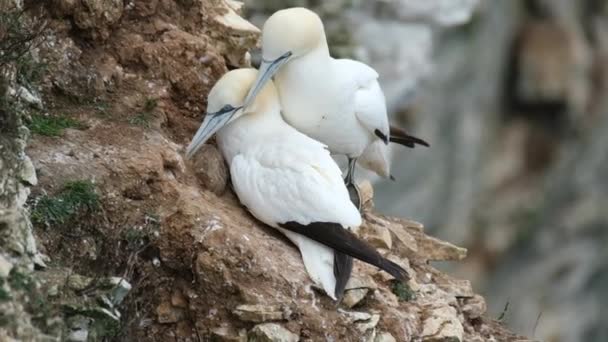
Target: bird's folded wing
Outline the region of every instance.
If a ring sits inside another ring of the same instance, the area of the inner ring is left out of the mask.
[[[362,220],[357,209],[351,203],[342,179],[340,170],[324,147],[315,141],[312,142],[302,141],[275,143],[265,142],[256,147],[248,147],[247,152],[235,156],[231,165],[231,177],[236,192],[241,202],[259,219],[267,224],[276,227],[281,223],[293,221],[303,224],[320,221],[337,223],[347,226],[359,226]]]
[[[363,63],[347,59],[336,60],[337,67],[344,80],[349,80],[353,94],[354,110],[358,120],[370,133],[376,135],[387,144],[390,135],[385,96],[378,82],[378,75],[375,70]]]

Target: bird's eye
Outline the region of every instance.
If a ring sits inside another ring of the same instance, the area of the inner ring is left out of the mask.
[[[220,112],[228,112],[233,110],[234,108],[234,107],[228,104],[226,105],[222,108]]]

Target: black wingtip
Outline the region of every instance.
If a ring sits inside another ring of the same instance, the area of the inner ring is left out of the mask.
[[[428,147],[430,147],[430,144],[424,140],[416,137],[409,134],[404,130],[400,128],[394,126],[390,126],[390,141],[396,143],[412,148],[413,148],[417,145]]]
[[[396,178],[391,174],[390,173],[389,178],[391,181],[396,181]]]
[[[414,143],[415,144],[427,147],[430,147],[430,144],[424,140],[413,136],[410,136],[411,139]]]
[[[378,129],[377,128],[374,132],[376,136],[382,140],[387,146],[389,142],[389,137]]]

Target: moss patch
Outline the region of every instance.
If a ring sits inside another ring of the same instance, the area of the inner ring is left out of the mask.
[[[408,301],[408,302],[415,299],[416,297],[415,292],[405,283],[398,281],[394,281],[391,288],[393,293],[399,298],[399,301]]]
[[[36,114],[37,115],[32,115],[31,120],[28,125],[28,126],[32,133],[45,136],[60,136],[63,134],[63,130],[67,128],[74,128],[81,129],[85,127],[80,121],[70,118],[62,116],[47,116]]]
[[[31,216],[34,223],[50,225],[61,224],[65,223],[77,214],[85,212],[96,212],[99,208],[99,197],[92,182],[87,181],[77,181],[66,183],[61,192],[55,196],[43,196],[39,198],[35,205]]]

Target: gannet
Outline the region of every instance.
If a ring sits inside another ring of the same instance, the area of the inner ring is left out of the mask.
[[[399,266],[380,255],[376,250],[357,238],[351,230],[356,229],[361,223],[361,215],[351,202],[339,168],[324,145],[299,132],[284,121],[281,115],[278,96],[273,83],[269,82],[259,90],[259,95],[243,110],[243,102],[257,75],[256,69],[240,69],[231,71],[222,77],[211,90],[208,99],[208,113],[187,149],[186,156],[190,158],[216,131],[218,145],[230,167],[230,173],[234,189],[240,201],[257,219],[281,231],[299,248],[306,269],[311,279],[323,289],[333,300],[340,300],[352,270],[352,257],[381,268],[401,281],[407,279],[407,272]]]
[[[371,170],[384,177],[391,177],[387,146],[390,141],[413,147],[417,144],[428,146],[426,142],[396,129],[391,131],[389,124],[384,94],[378,82],[378,74],[375,70],[363,63],[348,59],[335,59],[330,56],[323,24],[318,15],[306,8],[291,8],[275,12],[265,23],[262,34],[262,60],[257,78],[245,101],[245,107],[254,99],[262,87],[274,76],[285,120],[299,131],[327,145],[332,153],[346,155],[348,159],[348,169],[345,181],[350,190],[359,200],[357,190],[354,184],[354,171],[357,159],[363,155],[362,166]]]

